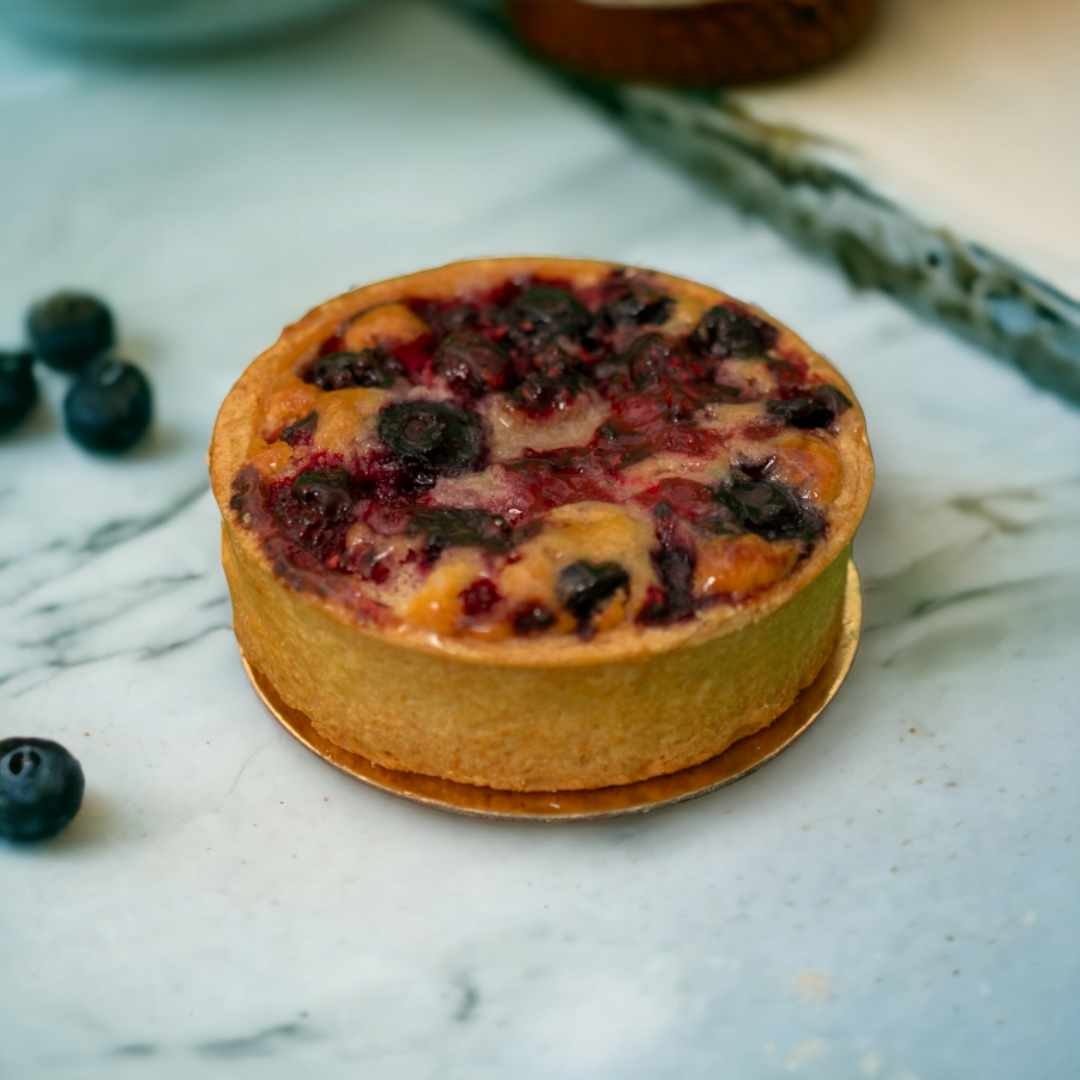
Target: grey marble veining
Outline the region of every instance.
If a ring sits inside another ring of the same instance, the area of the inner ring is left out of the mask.
[[[428,5],[381,5],[295,46],[163,67],[79,65],[0,42],[0,129],[11,160],[36,164],[1,174],[0,259],[6,285],[0,332],[15,340],[25,302],[63,282],[94,287],[116,302],[126,353],[146,365],[159,396],[156,435],[129,460],[86,459],[57,430],[58,378],[26,431],[0,443],[0,730],[57,737],[81,757],[88,779],[86,806],[68,831],[46,846],[0,849],[0,918],[8,932],[0,976],[0,1077],[60,1080],[214,1077],[543,1078],[788,1077],[908,1080],[1070,1078],[1076,1056],[1077,738],[1080,608],[1080,417],[1060,401],[879,296],[861,294],[635,148],[572,97]],[[355,785],[294,744],[263,711],[242,674],[231,631],[203,457],[217,405],[246,362],[310,305],[352,284],[456,257],[521,250],[602,256],[702,278],[765,306],[828,354],[856,387],[869,418],[879,477],[856,551],[866,589],[866,628],[851,678],[812,732],[766,768],[716,795],[641,818],[554,829],[486,823],[437,814]]]

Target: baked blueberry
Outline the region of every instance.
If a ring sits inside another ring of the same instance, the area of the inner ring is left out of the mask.
[[[114,344],[114,322],[110,310],[102,301],[91,295],[64,290],[32,305],[27,317],[27,329],[34,351],[46,364],[60,371],[74,372],[108,350]]]
[[[789,426],[807,430],[826,428],[850,406],[850,402],[843,393],[831,386],[825,385],[815,389],[811,396],[769,401],[766,407],[769,413],[782,419]]]
[[[852,406],[852,402],[842,391],[831,385],[825,384],[818,387],[814,393],[814,399],[819,403],[828,407],[833,414],[834,418],[840,416]]]
[[[575,336],[580,334],[589,327],[591,320],[588,310],[577,298],[565,290],[550,286],[532,286],[524,291],[503,316],[517,344],[522,347],[535,348],[559,335]]]
[[[406,462],[423,467],[439,475],[452,476],[480,468],[486,451],[479,416],[452,403],[407,401],[388,406],[380,413],[379,428],[380,438],[387,447]]]
[[[807,430],[827,427],[834,420],[834,412],[825,403],[803,397],[784,400],[770,400],[766,407],[769,413],[780,418],[789,426]]]
[[[27,841],[47,838],[61,831],[74,817],[80,808],[85,786],[83,772],[79,763],[64,747],[48,739],[15,737],[0,740],[0,835],[10,839]]]
[[[766,344],[758,327],[748,319],[720,304],[707,310],[694,329],[687,337],[687,343],[699,356],[717,359],[757,357],[763,353]]]
[[[682,366],[682,358],[677,344],[660,333],[649,333],[637,338],[627,351],[623,359],[628,365],[629,375],[632,382],[639,390],[650,390],[658,388],[661,379]]]
[[[588,311],[581,302],[566,290],[548,286],[534,286],[525,290],[518,299],[515,306],[518,313],[536,324],[545,324],[557,333],[572,333],[582,329],[590,322]]]
[[[318,424],[318,413],[313,411],[303,418],[283,428],[280,439],[292,448],[310,446]]]
[[[661,583],[661,588],[648,598],[638,617],[639,622],[648,625],[668,625],[691,617],[695,611],[693,591],[695,562],[692,552],[676,545],[664,544],[653,554],[652,561]]]
[[[102,357],[92,362],[81,370],[66,394],[63,406],[65,426],[72,439],[87,450],[106,453],[119,453],[131,448],[145,432],[150,422],[152,406],[151,392],[147,379],[137,367],[125,361]]]
[[[554,626],[557,620],[553,612],[543,603],[537,601],[523,605],[513,616],[512,627],[515,634],[519,636],[532,636],[543,632]]]
[[[718,504],[723,513],[714,524],[722,531],[734,530],[754,533],[769,541],[793,539],[813,540],[821,535],[824,525],[820,515],[796,496],[790,488],[773,480],[752,478],[733,472],[732,480],[717,492]]]
[[[619,563],[611,561],[597,564],[581,560],[567,566],[560,572],[556,586],[556,593],[560,604],[577,620],[579,627],[585,626],[602,605],[620,590],[628,591],[630,581],[628,573]]]
[[[322,472],[313,470],[305,472],[296,477],[291,487],[293,499],[315,515],[316,519],[323,524],[332,524],[342,521],[348,513],[353,503],[348,474],[343,468]]]
[[[502,515],[482,509],[462,508],[420,507],[414,511],[407,530],[410,535],[422,535],[425,540],[425,553],[429,561],[433,561],[447,547],[479,547],[493,553],[506,553],[512,548],[513,529]]]
[[[533,418],[543,416],[555,410],[570,408],[581,386],[581,381],[572,374],[559,377],[550,377],[537,371],[524,378],[511,396],[512,403]]]
[[[12,430],[28,415],[37,400],[38,392],[32,369],[33,355],[28,352],[0,352],[0,434]]]
[[[404,374],[404,368],[398,360],[379,348],[367,348],[358,352],[342,351],[332,353],[319,359],[305,375],[305,380],[327,391],[357,387],[366,388],[388,388],[398,378]]]
[[[510,362],[508,356],[498,345],[477,333],[466,331],[451,334],[441,342],[434,356],[433,367],[434,373],[443,375],[453,389],[475,395],[502,388],[505,383]]]
[[[639,294],[629,290],[604,304],[598,314],[598,323],[610,329],[626,326],[660,325],[667,321],[675,303],[673,299],[656,293]]]

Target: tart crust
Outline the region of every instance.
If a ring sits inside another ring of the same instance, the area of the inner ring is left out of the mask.
[[[304,588],[273,564],[258,536],[233,508],[234,480],[249,461],[270,388],[348,318],[372,306],[409,297],[446,298],[491,288],[516,275],[546,276],[586,288],[616,268],[607,262],[517,257],[463,262],[367,286],[326,302],[284,331],[278,342],[254,361],[231,390],[219,413],[210,450],[211,482],[223,516],[223,563],[231,591],[236,635],[243,652],[289,704],[304,712],[324,737],[385,767],[515,791],[585,789],[632,782],[689,767],[720,753],[733,742],[769,724],[815,678],[833,647],[840,621],[851,541],[869,497],[873,468],[862,413],[843,378],[791,332],[779,326],[778,346],[800,353],[810,369],[854,402],[837,421],[833,445],[844,467],[839,492],[830,506],[828,531],[786,577],[737,604],[718,604],[670,626],[644,626],[628,621],[587,640],[570,634],[488,640],[439,633],[406,623],[387,628],[362,622],[332,591],[309,581]],[[676,300],[700,311],[732,299],[710,287],[661,274],[649,273]]]

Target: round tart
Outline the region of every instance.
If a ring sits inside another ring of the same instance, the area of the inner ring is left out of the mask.
[[[558,0],[515,0],[510,9],[522,40],[563,66],[589,76],[687,86],[734,85],[789,77],[828,61],[848,47],[869,27],[876,0]]]
[[[209,456],[213,486],[224,520],[223,556],[239,643],[250,664],[327,739],[384,767],[516,791],[585,789],[633,782],[701,763],[775,719],[815,677],[833,648],[841,615],[851,541],[870,494],[872,465],[862,413],[843,377],[797,337],[758,310],[702,285],[655,272],[584,260],[509,258],[463,262],[367,286],[326,302],[293,325],[245,371],[220,408]]]

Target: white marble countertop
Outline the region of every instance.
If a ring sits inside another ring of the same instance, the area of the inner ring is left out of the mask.
[[[158,423],[145,448],[118,462],[84,457],[58,429],[59,379],[25,430],[0,442],[0,733],[53,736],[79,755],[89,780],[84,811],[57,841],[29,848],[0,847],[0,1077],[74,1080],[212,1077],[538,1078],[783,1077],[920,1080],[1072,1077],[1077,1055],[1077,710],[1080,697],[1080,413],[879,296],[855,295],[835,276],[655,161],[558,87],[434,8],[386,3],[286,48],[156,66],[76,62],[0,41],[1,341],[18,342],[24,306],[60,285],[89,286],[112,300],[122,326],[122,352],[146,366],[157,390]],[[343,778],[288,738],[264,711],[243,676],[231,631],[203,458],[217,404],[249,359],[309,306],[353,284],[462,256],[539,251],[618,259],[700,278],[765,306],[826,352],[851,380],[867,409],[879,476],[856,554],[867,585],[865,637],[848,683],[814,730],[768,767],[718,794],[652,815],[582,826],[526,827],[458,819],[395,800]]]

